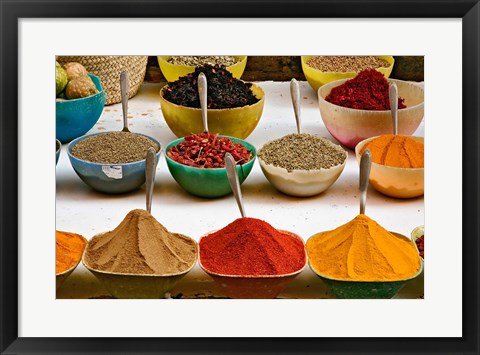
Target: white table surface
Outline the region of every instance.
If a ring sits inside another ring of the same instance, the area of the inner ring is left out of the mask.
[[[306,240],[315,233],[333,229],[351,220],[359,213],[358,167],[353,150],[349,150],[349,156],[345,169],[335,184],[322,194],[307,198],[295,198],[280,193],[266,180],[257,161],[242,188],[246,212],[248,216],[265,220],[276,228],[295,232]],[[64,143],[56,171],[56,229],[80,234],[89,239],[97,233],[114,229],[131,209],[145,208],[145,187],[124,195],[107,195],[96,192],[82,182],[71,167]],[[233,195],[215,199],[203,199],[188,194],[170,176],[163,153],[157,167],[152,206],[152,215],[169,230],[187,235],[197,240],[202,234],[215,229],[220,229],[240,216]],[[289,82],[269,82],[258,82],[265,92],[265,106],[260,122],[252,134],[246,139],[258,149],[268,141],[296,131],[295,120],[289,92]],[[366,214],[387,229],[409,237],[413,228],[424,224],[424,197],[404,200],[387,197],[370,187],[368,193]],[[136,96],[129,100],[129,127],[131,131],[148,135],[157,139],[163,147],[176,138],[164,121],[159,104],[159,91],[163,84],[144,83]],[[107,292],[90,272],[81,263],[57,292],[57,298],[86,298],[109,296]],[[171,296],[192,297],[222,297],[212,280],[197,265],[171,290]],[[315,93],[306,82],[300,82],[301,98],[302,131],[328,138],[336,142],[326,129],[321,118]],[[278,297],[284,298],[332,298],[326,287],[307,267]],[[121,103],[104,107],[102,115],[97,123],[87,134],[121,129],[123,125]],[[423,298],[423,274],[404,288],[394,298]],[[424,136],[424,121],[413,135]]]

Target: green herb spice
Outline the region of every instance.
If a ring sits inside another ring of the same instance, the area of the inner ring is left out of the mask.
[[[258,155],[265,163],[284,168],[289,172],[296,170],[311,170],[328,169],[344,163],[347,155],[344,149],[328,140],[323,138],[308,134],[291,134],[267,143],[259,150]]]
[[[148,149],[152,147],[158,152],[160,148],[158,144],[142,135],[128,132],[108,132],[86,138],[78,143],[72,148],[71,153],[73,157],[95,163],[106,164],[121,164],[144,160]]]
[[[197,67],[198,66],[202,66],[207,64],[213,66],[217,65],[222,66],[222,65],[226,67],[233,65],[239,62],[240,60],[232,56],[173,56],[168,59],[168,63],[179,65],[193,66]]]

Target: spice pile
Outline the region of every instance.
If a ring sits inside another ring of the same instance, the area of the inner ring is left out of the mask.
[[[222,229],[206,236],[201,239],[199,247],[199,255],[201,263],[206,270],[223,275],[244,275],[255,276],[288,274],[298,271],[305,265],[306,257],[303,243],[296,238],[284,232],[279,231],[264,221],[253,218],[239,218]]]
[[[216,65],[228,67],[237,63],[241,60],[233,56],[171,56],[167,61],[168,63],[176,65],[195,66],[195,67],[199,66],[208,65],[214,66]]]
[[[422,235],[422,236],[416,239],[415,242],[419,251],[420,256],[423,258],[424,258],[424,235]]]
[[[201,168],[223,168],[225,165],[225,155],[227,152],[232,154],[237,164],[245,164],[253,158],[253,153],[240,143],[236,143],[228,138],[207,132],[203,132],[199,134],[193,134],[185,137],[183,141],[169,149],[167,155],[169,158],[181,164]]]
[[[144,274],[167,275],[180,273],[190,268],[196,260],[197,252],[197,243],[192,239],[183,235],[170,232],[145,210],[138,209],[129,212],[122,222],[112,231],[94,236],[88,244],[85,253],[85,261],[91,268],[102,271],[133,274]]]
[[[157,143],[146,137],[138,134],[127,132],[109,132],[99,134],[86,138],[75,145],[71,150],[71,154],[78,159],[84,160],[95,163],[104,164],[121,164],[144,160],[148,150],[151,146],[158,152],[160,148]]]
[[[66,271],[71,268],[80,261],[85,247],[87,243],[86,239],[82,236],[78,234],[60,231],[56,231],[56,273],[57,275]]]
[[[328,140],[323,138],[308,134],[291,134],[278,139],[274,140],[266,144],[259,150],[258,155],[265,163],[286,169],[289,173],[295,170],[311,170],[328,169],[343,164],[347,156],[344,149]]]
[[[357,73],[363,70],[373,69],[382,68],[380,67],[386,68],[390,66],[390,63],[384,59],[374,56],[314,56],[307,61],[306,64],[311,67],[325,72],[339,72],[343,73],[350,72],[355,72]]]
[[[250,88],[252,84],[244,82],[233,77],[231,73],[222,66],[217,66],[206,65],[201,67],[197,67],[194,72],[180,78],[176,81],[168,84],[163,93],[163,97],[168,101],[178,105],[195,108],[200,108],[200,104],[198,90],[198,76],[202,71],[207,79],[207,109],[220,109],[241,107],[257,103],[259,99],[255,97]]]
[[[310,262],[316,271],[325,276],[343,280],[366,281],[395,281],[407,279],[415,275],[421,267],[418,253],[412,243],[394,235],[386,230],[377,223],[365,215],[360,214],[353,220],[331,231],[315,235],[308,240],[306,246]]]
[[[389,95],[389,84],[383,74],[375,70],[364,70],[358,74],[355,78],[347,80],[344,84],[333,88],[325,100],[333,104],[349,108],[365,110],[390,110]],[[399,97],[398,102],[398,109],[406,108],[403,98]]]
[[[361,154],[368,149],[372,155],[372,161],[375,163],[387,166],[402,168],[424,168],[424,146],[423,142],[418,141],[408,136],[388,134],[380,136],[367,143],[362,149],[360,153]]]

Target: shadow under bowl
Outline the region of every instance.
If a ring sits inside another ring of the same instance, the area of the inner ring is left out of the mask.
[[[306,250],[305,253],[305,264],[298,270],[289,274],[275,275],[231,275],[219,274],[208,270],[202,265],[200,256],[198,261],[201,268],[204,271],[214,280],[226,296],[236,299],[271,299],[275,298],[292,282],[295,277],[303,271],[307,263]],[[297,235],[289,231],[279,230],[280,232],[285,233],[299,240],[304,244],[303,239]],[[200,238],[199,245],[202,238],[207,237],[211,232]]]
[[[252,84],[251,89],[254,95],[260,100],[252,105],[248,105],[240,107],[224,109],[207,109],[209,132],[244,139],[251,134],[258,124],[263,112],[264,104],[264,90],[255,84]],[[168,126],[177,137],[182,137],[203,132],[203,122],[200,108],[194,108],[178,105],[166,100],[163,96],[164,91],[168,85],[167,85],[160,90],[160,103],[163,116]]]
[[[103,164],[91,162],[74,157],[71,153],[74,146],[85,139],[100,134],[106,134],[103,132],[80,137],[71,142],[68,146],[67,153],[74,170],[83,182],[95,190],[103,193],[112,194],[119,194],[132,191],[142,186],[145,182],[145,159],[135,162],[119,164]],[[155,138],[141,134],[135,133],[151,140],[158,144],[159,149],[155,156],[156,162],[158,162],[161,152],[161,145]]]
[[[342,85],[347,79],[343,79],[328,83],[318,89],[318,103],[322,119],[327,129],[333,137],[343,145],[353,150],[357,144],[363,140],[384,134],[389,134],[393,133],[393,128],[391,110],[364,110],[348,108],[333,104],[325,100],[333,88]],[[413,134],[419,126],[424,116],[424,91],[422,87],[414,83],[392,79],[387,80],[396,84],[398,89],[398,95],[405,99],[406,108],[398,110],[398,134],[407,135]]]
[[[382,165],[372,162],[369,180],[370,183],[376,190],[385,195],[396,198],[413,198],[421,196],[424,194],[424,168],[401,168]],[[365,145],[377,137],[373,137],[364,140],[357,144],[355,151],[357,162],[360,163],[361,155],[360,153]],[[412,137],[411,138],[424,143],[424,137]]]
[[[401,280],[389,281],[361,281],[343,280],[337,279],[324,275],[317,271],[309,260],[309,267],[328,287],[333,294],[338,298],[343,299],[389,299],[395,296],[405,285],[419,276],[423,270],[423,261],[420,257],[420,268],[416,274],[409,278]],[[390,233],[411,243],[410,239],[400,234],[393,232]],[[318,234],[313,235],[318,237]]]
[[[226,168],[201,168],[193,167],[181,164],[175,161],[168,156],[168,152],[170,148],[184,141],[184,138],[180,138],[169,143],[165,149],[165,156],[168,168],[172,176],[181,187],[189,193],[200,197],[213,198],[224,196],[232,192],[228,178]],[[236,165],[237,173],[240,184],[244,182],[252,170],[256,156],[256,150],[254,146],[243,140],[233,137],[221,136],[227,138],[236,143],[240,143],[253,153],[253,158],[245,164],[240,165]]]
[[[173,82],[186,75],[195,71],[195,66],[191,66],[176,64],[169,63],[168,61],[172,56],[157,56],[158,63],[161,71],[165,78],[169,82]],[[239,79],[243,73],[245,69],[247,61],[247,56],[233,56],[240,61],[226,68],[235,78]]]
[[[97,94],[82,98],[67,100],[56,101],[56,138],[63,143],[67,143],[74,139],[83,135],[89,131],[93,127],[100,117],[103,111],[106,95],[101,85],[100,78],[94,75],[89,74],[96,87],[99,92]]]

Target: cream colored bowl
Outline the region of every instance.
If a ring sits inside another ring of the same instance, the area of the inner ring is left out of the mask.
[[[288,195],[300,197],[305,197],[317,195],[325,191],[336,181],[343,171],[347,161],[348,153],[345,151],[346,156],[344,162],[340,165],[335,166],[329,169],[311,170],[294,170],[290,172],[286,169],[265,163],[261,158],[257,157],[262,171],[269,182],[278,190]]]
[[[344,83],[346,79],[331,82],[321,87],[318,91],[318,99],[321,116],[327,130],[343,145],[352,149],[361,141],[368,138],[385,134],[389,134],[393,132],[392,119],[390,110],[384,110],[380,111],[352,109],[336,105],[326,101],[325,97],[331,92],[332,88],[336,87]],[[392,79],[387,81],[396,83],[399,97],[404,98],[407,108],[398,110],[398,134],[409,135],[414,133],[420,124],[424,116],[424,92],[423,88],[415,83]]]
[[[386,166],[372,162],[369,182],[376,190],[388,196],[398,198],[411,198],[421,196],[424,194],[424,168],[402,168]],[[359,163],[361,156],[360,152],[366,144],[377,137],[373,137],[362,141],[355,147],[356,158]],[[410,137],[419,141],[424,142],[424,137]]]

